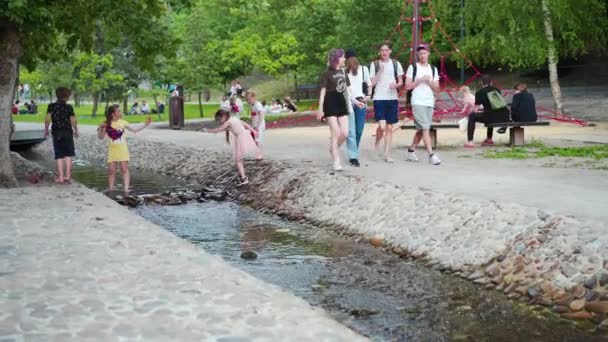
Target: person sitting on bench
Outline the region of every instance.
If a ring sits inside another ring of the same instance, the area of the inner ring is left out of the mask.
[[[537,122],[537,116],[535,100],[533,95],[527,91],[527,86],[525,83],[517,82],[514,87],[515,91],[512,102],[511,107],[511,115],[512,121],[517,122]]]
[[[467,141],[464,145],[467,149],[476,147],[473,141],[475,126],[477,122],[488,123],[509,122],[509,111],[500,90],[492,85],[492,81],[490,76],[486,74],[481,77],[481,82],[482,88],[477,91],[475,95],[475,106],[483,106],[483,112],[476,112],[469,115],[467,127]],[[489,146],[494,145],[492,138],[493,136],[493,128],[487,127],[487,137],[482,143],[483,146]]]

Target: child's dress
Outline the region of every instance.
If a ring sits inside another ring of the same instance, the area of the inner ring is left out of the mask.
[[[234,155],[236,160],[240,160],[246,155],[254,155],[258,153],[258,149],[257,145],[252,137],[250,133],[244,126],[240,119],[232,117],[228,119],[229,125],[229,131],[232,136],[230,140],[233,142],[233,149]]]
[[[112,121],[110,127],[106,128],[106,132],[110,140],[108,147],[108,163],[125,161],[129,161],[129,152],[127,146],[126,138],[124,134],[125,130],[128,125],[127,121],[120,119],[115,121]]]

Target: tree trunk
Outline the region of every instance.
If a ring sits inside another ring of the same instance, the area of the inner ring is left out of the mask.
[[[297,72],[298,71],[294,72],[294,78],[295,96],[296,100],[299,104],[300,100],[300,98],[298,88]]]
[[[4,22],[0,24],[0,187],[14,187],[18,185],[14,172],[10,152],[10,140],[12,124],[12,105],[18,80],[18,59],[23,52],[17,28],[10,24]]]
[[[198,101],[200,117],[204,117],[203,107],[202,102],[202,93],[200,90],[198,93]]]
[[[99,98],[99,92],[94,92],[93,95],[93,105],[91,117],[96,117],[97,113]]]
[[[76,108],[80,107],[80,96],[78,92],[74,92],[74,100],[75,106]]]
[[[562,113],[561,89],[559,83],[557,65],[558,60],[555,47],[554,40],[551,16],[551,13],[548,6],[548,0],[541,0],[541,2],[543,13],[543,18],[545,30],[545,36],[547,40],[548,52],[548,61],[549,77],[554,103],[554,108],[557,113]]]
[[[153,96],[154,101],[157,114],[159,122],[161,119],[161,115],[158,104],[158,97],[156,93],[154,93]]]
[[[125,116],[128,112],[128,96],[123,96],[123,113]]]

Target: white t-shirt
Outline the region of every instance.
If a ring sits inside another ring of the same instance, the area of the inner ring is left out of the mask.
[[[348,77],[350,81],[351,89],[352,90],[351,95],[356,98],[361,97],[368,95],[363,93],[363,82],[367,82],[371,87],[370,78],[370,74],[368,68],[360,65],[357,72],[357,75],[353,75],[350,71],[348,74]]]
[[[266,111],[259,101],[257,101],[251,106],[252,118],[252,125],[255,129],[260,130],[266,129],[265,128],[265,118],[262,117],[266,115],[263,115]]]
[[[380,65],[383,65],[383,73],[379,77],[378,81],[375,87],[373,99],[376,100],[398,100],[398,93],[397,89],[390,89],[389,87],[391,83],[396,83],[395,74],[394,72],[393,61],[389,59],[387,62],[381,60],[379,61]],[[397,60],[397,76],[400,77],[404,74],[401,64]],[[370,66],[370,77],[374,77],[376,74],[375,65],[376,64],[372,62]]]
[[[142,104],[141,109],[142,113],[146,113],[150,111],[149,109],[149,105],[146,103],[147,104]]]
[[[435,98],[434,93],[432,89],[429,85],[425,83],[421,83],[412,90],[411,103],[413,105],[433,107],[435,106]],[[422,67],[418,62],[417,64],[416,80],[417,79],[428,76],[432,77],[433,73],[430,63]],[[406,78],[413,78],[413,68],[411,64],[407,70],[406,74]],[[433,79],[435,81],[439,81],[439,76],[437,70]]]

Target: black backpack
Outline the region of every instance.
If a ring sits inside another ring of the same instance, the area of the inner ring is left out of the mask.
[[[413,63],[415,64],[411,64],[412,68],[413,68],[412,77],[412,82],[414,81],[417,73],[417,63]],[[413,89],[409,89],[411,90],[407,90],[406,97],[407,101],[408,102],[406,103],[411,105],[411,100]],[[430,64],[429,64],[432,70],[432,78],[434,79],[437,74],[437,70],[436,67]]]
[[[399,78],[398,73],[398,65],[396,60],[392,59],[391,60],[393,64],[394,74],[394,78],[397,83]],[[375,74],[377,74],[380,67],[380,61],[378,60],[376,60],[372,63],[374,63]],[[375,85],[372,89],[372,99],[375,91]]]

